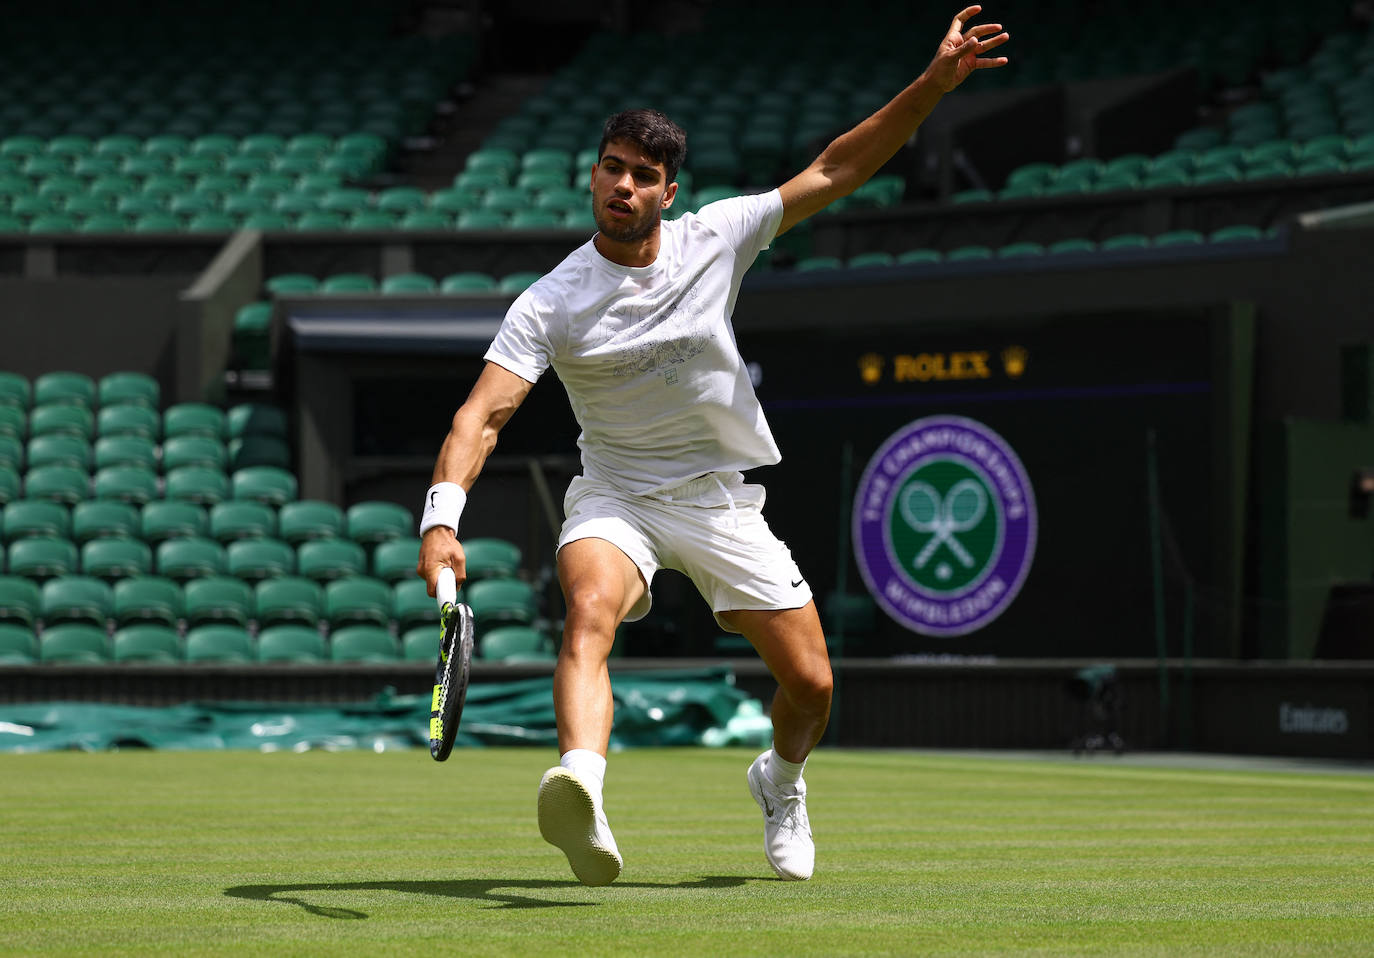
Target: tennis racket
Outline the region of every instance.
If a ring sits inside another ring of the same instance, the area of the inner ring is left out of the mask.
[[[433,691],[430,721],[430,752],[435,761],[445,761],[451,752],[459,726],[467,689],[474,636],[472,611],[466,604],[458,603],[455,575],[451,568],[445,567],[440,572],[436,587],[436,595],[440,610],[440,644]]]

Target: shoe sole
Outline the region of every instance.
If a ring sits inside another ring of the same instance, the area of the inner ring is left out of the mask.
[[[619,876],[622,866],[620,856],[597,843],[595,835],[596,819],[592,796],[574,774],[558,767],[546,773],[539,789],[538,802],[538,819],[541,836],[564,853],[576,877],[586,886],[607,886]]]
[[[779,878],[789,881],[802,881],[809,880],[810,875],[799,875],[786,871],[775,862],[768,846],[766,827],[765,823],[765,836],[763,847],[766,860]],[[761,787],[757,782],[756,777],[755,766],[752,764],[747,774],[747,781],[751,795],[762,812],[766,815],[767,811],[762,793]]]

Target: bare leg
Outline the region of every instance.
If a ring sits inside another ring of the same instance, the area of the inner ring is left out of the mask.
[[[779,684],[773,703],[774,751],[785,760],[793,762],[802,762],[823,736],[828,721],[833,685],[833,679],[823,633],[813,601],[805,606],[789,610],[739,610],[721,614],[723,618],[750,641]]]
[[[636,565],[619,549],[604,539],[590,538],[571,541],[560,550],[558,560],[560,579],[568,609],[562,645],[555,670],[553,688],[560,754],[573,749],[587,749],[606,755],[613,718],[613,702],[607,663],[617,627],[647,588]]]

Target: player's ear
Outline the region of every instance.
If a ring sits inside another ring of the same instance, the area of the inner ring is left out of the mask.
[[[671,205],[676,195],[678,188],[678,183],[674,182],[669,185],[665,191],[661,204],[661,209],[668,209]]]

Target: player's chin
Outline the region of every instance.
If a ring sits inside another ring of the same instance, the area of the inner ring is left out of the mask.
[[[645,239],[659,226],[659,217],[652,214],[646,214],[641,218],[635,218],[628,220],[620,220],[610,217],[605,211],[597,210],[594,214],[599,233],[616,242],[627,243]]]

